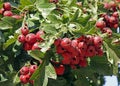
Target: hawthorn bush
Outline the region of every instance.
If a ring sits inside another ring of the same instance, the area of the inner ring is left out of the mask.
[[[105,83],[103,76],[108,75],[118,75],[118,66],[120,54],[120,34],[116,32],[119,25],[120,11],[120,0],[60,0],[1,0],[0,3],[0,85],[3,86],[63,86],[101,86]]]

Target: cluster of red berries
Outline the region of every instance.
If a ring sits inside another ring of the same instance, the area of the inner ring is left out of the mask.
[[[117,7],[118,7],[115,1],[111,1],[109,2],[105,2],[104,4],[104,8],[108,10],[115,11],[117,11]]]
[[[99,36],[94,36],[88,35],[86,36],[82,36],[76,39],[72,40],[68,38],[66,38],[60,39],[60,38],[55,40],[54,44],[56,47],[56,52],[62,56],[63,58],[61,62],[61,64],[65,65],[69,65],[73,68],[75,68],[77,64],[78,65],[81,67],[86,67],[87,65],[87,57],[92,57],[98,55],[98,56],[102,56],[103,54],[102,45],[103,41],[101,37]],[[58,69],[62,67],[63,71],[64,69],[64,67],[63,66],[59,66]],[[57,69],[56,66],[55,69]]]
[[[30,67],[26,66],[23,66],[20,70],[20,82],[24,84],[27,84],[29,82],[31,84],[35,83],[34,82],[33,80],[30,80],[30,78],[34,72],[35,72],[38,67],[37,65],[31,65]]]
[[[18,41],[23,44],[24,51],[25,49],[26,51],[29,50],[40,50],[39,45],[43,40],[41,37],[44,33],[42,30],[39,30],[36,34],[32,33],[29,33],[29,29],[27,25],[23,26],[21,29],[21,33],[18,37]]]
[[[116,10],[116,5],[114,1],[110,1],[112,2],[106,3],[104,4],[104,8],[111,10],[110,9],[112,10],[112,14],[106,14],[108,13],[102,14],[100,17],[104,20],[100,20],[96,22],[96,27],[100,29],[102,33],[106,33],[109,35],[107,36],[112,36],[112,32],[111,28],[117,29],[119,24],[118,25],[119,21],[119,16],[117,11]]]
[[[14,15],[11,10],[12,8],[10,3],[9,2],[5,2],[3,5],[3,8],[0,9],[0,14],[2,14],[4,16],[11,17],[16,19],[20,19],[21,17],[21,16],[16,14]]]

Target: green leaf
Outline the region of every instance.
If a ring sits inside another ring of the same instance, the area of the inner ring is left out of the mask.
[[[95,26],[95,21],[89,21],[86,25],[84,29],[83,28],[82,32],[88,32],[93,29],[94,31],[95,29],[94,24]]]
[[[44,18],[45,18],[56,8],[55,4],[48,3],[44,4],[37,3],[36,6],[36,7],[38,10],[38,12],[39,10]]]
[[[88,15],[84,17],[79,17],[77,20],[78,23],[84,26],[86,26],[87,23],[91,17],[92,16]]]
[[[18,35],[19,34],[15,34],[15,35],[6,41],[3,46],[3,49],[5,49],[11,45],[16,42]]]
[[[43,86],[43,83],[45,82],[43,82],[45,78],[45,68],[46,62],[45,59],[42,63],[41,65],[40,63],[40,65],[33,75],[32,75],[30,79],[33,80],[34,80],[34,85],[37,86]]]
[[[0,30],[0,43],[3,42],[5,42],[4,36],[2,32]]]
[[[91,69],[100,74],[105,75],[112,75],[113,74],[112,70],[113,70],[112,66],[105,56],[101,57],[97,57],[97,56],[93,58],[91,58],[91,62],[90,63]]]
[[[47,17],[51,22],[56,23],[60,23],[61,21],[60,17],[56,16],[58,15],[52,14]]]
[[[37,60],[41,60],[44,56],[44,53],[39,50],[35,50],[31,51],[28,51],[28,54],[32,56],[33,58]]]
[[[71,20],[72,21],[76,21],[79,15],[79,9],[77,9],[74,15]]]
[[[117,74],[118,70],[118,62],[120,62],[120,60],[116,53],[112,48],[110,43],[106,43],[105,41],[103,42],[106,49],[109,55],[108,56],[110,57],[106,57],[111,60],[112,58],[113,60],[113,69],[114,69],[113,73],[116,74]]]
[[[1,20],[11,25],[14,25],[16,23],[16,19],[11,17],[3,17]]]
[[[85,77],[81,77],[81,78],[77,80],[74,82],[74,86],[90,86],[90,85],[88,81]]]
[[[69,86],[65,78],[61,77],[57,77],[57,79],[56,80],[52,79],[49,79],[48,86]]]
[[[20,81],[18,74],[19,73],[17,73],[14,78],[13,81],[14,84],[18,84]]]
[[[57,33],[57,31],[55,27],[55,25],[45,25],[42,29],[47,33],[52,34],[52,35]]]
[[[0,30],[12,29],[11,28],[13,27],[8,23],[7,23],[4,21],[0,21]]]
[[[46,66],[45,69],[45,75],[46,73],[48,78],[56,79],[57,77],[55,70],[51,63],[48,63],[50,64]]]
[[[45,4],[49,2],[49,0],[36,0],[36,3],[43,4]]]
[[[68,0],[68,3],[67,1],[66,6],[70,7],[71,6],[76,6],[76,4],[77,0]]]
[[[33,4],[34,3],[30,1],[32,0],[25,0],[27,1],[21,0],[20,0],[20,4],[23,6],[25,6]]]
[[[6,79],[1,73],[0,76],[0,82],[3,82],[9,80],[7,79]]]

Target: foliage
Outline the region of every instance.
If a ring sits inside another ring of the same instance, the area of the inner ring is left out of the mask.
[[[39,66],[38,68],[31,77],[32,78],[29,79],[34,80],[34,86],[57,86],[55,85],[62,86],[100,86],[104,83],[103,76],[108,75],[118,75],[118,64],[120,59],[118,58],[120,57],[119,53],[120,43],[114,43],[115,40],[120,40],[120,36],[117,32],[116,34],[116,29],[113,29],[113,33],[112,37],[109,37],[105,35],[107,34],[102,34],[100,30],[96,28],[95,24],[98,19],[99,19],[99,15],[106,12],[104,8],[103,7],[103,0],[79,0],[82,2],[82,6],[76,5],[77,1],[78,0],[59,0],[58,4],[50,3],[49,4],[49,0],[1,0],[0,3],[0,8],[4,2],[8,1],[11,3],[13,12],[22,15],[24,14],[21,19],[17,19],[10,17],[3,17],[0,13],[0,82],[1,86],[22,86],[19,79],[19,71],[23,66],[32,64],[36,64]],[[92,58],[87,59],[88,63],[88,67],[77,67],[77,69],[72,69],[68,66],[66,64],[65,68],[66,68],[64,75],[57,75],[55,71],[54,66],[51,61],[51,59],[55,59],[56,60],[61,59],[61,56],[55,53],[55,50],[54,41],[59,38],[63,38],[67,37],[71,39],[74,39],[79,37],[83,35],[97,35],[103,38],[103,44],[102,48],[104,49],[104,54],[102,57],[96,56]],[[23,49],[23,45],[19,42],[17,38],[21,34],[20,29],[25,23],[29,26],[30,33],[35,33],[40,30],[44,30],[45,34],[42,38],[45,40],[38,46],[42,49],[40,50],[34,50],[26,51]],[[26,84],[25,86],[30,86],[30,84]],[[38,62],[42,59],[42,63]]]

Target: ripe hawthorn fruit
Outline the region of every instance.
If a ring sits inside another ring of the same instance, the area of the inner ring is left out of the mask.
[[[54,44],[55,46],[59,46],[61,42],[61,39],[59,38],[55,40]]]
[[[107,29],[106,32],[108,35],[108,36],[112,36],[112,30],[111,29]]]
[[[86,52],[86,57],[92,57],[96,55],[96,51],[94,46],[89,46]]]
[[[6,2],[3,4],[3,8],[8,11],[12,10],[11,9],[11,4],[8,2]]]
[[[12,18],[19,19],[23,18],[19,15],[13,15]]]
[[[37,65],[32,65],[29,67],[29,71],[32,75],[38,67]]]
[[[71,46],[75,48],[78,47],[78,40],[74,39],[76,40],[72,40],[71,42]]]
[[[65,69],[64,65],[61,65],[57,67],[54,67],[57,75],[63,75],[65,70]]]
[[[57,46],[56,48],[56,52],[59,54],[61,54],[65,52],[66,50],[60,46]]]
[[[23,66],[20,70],[20,74],[23,75],[25,75],[29,73],[29,67],[25,66]]]
[[[74,56],[76,57],[72,57],[71,60],[71,64],[75,65],[79,64],[80,59],[78,58],[80,57]]]
[[[27,84],[29,82],[30,76],[29,74],[25,75],[20,75],[20,82],[24,84]]]
[[[14,14],[10,11],[4,11],[3,16],[7,16],[10,17]]]
[[[37,32],[36,35],[37,40],[42,41],[43,41],[43,38],[40,36],[43,36],[45,34],[44,31],[41,30]]]
[[[28,33],[30,34],[27,34],[25,39],[27,43],[32,44],[33,44],[37,41],[36,36],[36,35],[32,33]]]
[[[82,67],[86,67],[87,65],[87,60],[85,58],[84,60],[80,60],[79,65],[80,66]]]
[[[26,42],[25,41],[25,36],[21,34],[21,35],[18,36],[18,41],[22,43]]]
[[[5,8],[1,8],[0,10],[0,14],[3,14],[5,10],[3,9]]]
[[[118,18],[119,17],[118,12],[114,12],[112,15],[113,17]]]
[[[63,60],[62,59],[62,64],[68,64],[66,65],[70,64],[71,60],[71,54],[67,52],[66,52],[62,54]]]
[[[25,26],[21,28],[21,33],[26,36],[29,32],[29,30],[27,26]]]
[[[40,50],[41,48],[39,46],[40,42],[35,42],[32,47],[32,50]]]
[[[97,48],[97,46],[101,46],[103,42],[103,39],[99,36],[95,36],[94,39],[94,44]]]
[[[63,47],[65,49],[69,49],[69,48],[71,45],[71,40],[68,38],[63,38],[61,41],[61,45],[60,43],[61,47]]]
[[[80,49],[83,51],[86,51],[87,47],[86,43],[84,42],[79,42],[78,47]]]
[[[105,22],[101,20],[102,21],[97,21],[96,23],[96,27],[101,29],[105,27],[106,27],[106,23]]]
[[[26,42],[23,44],[24,51],[25,50],[26,51],[31,50],[33,45]]]
[[[116,18],[113,16],[112,15],[109,19],[109,22],[113,24],[116,22]]]

